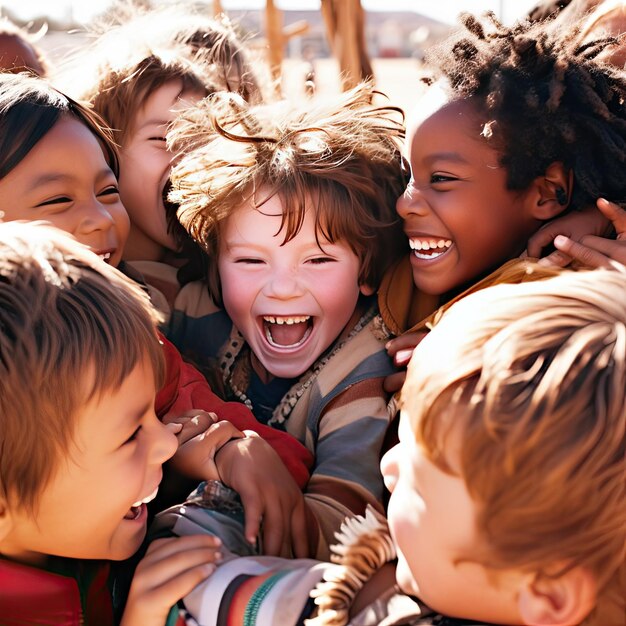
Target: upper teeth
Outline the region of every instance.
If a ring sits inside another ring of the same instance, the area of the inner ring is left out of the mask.
[[[156,496],[158,491],[158,486],[150,495],[132,504],[132,507],[138,507],[142,504],[144,503],[146,504],[153,500]]]
[[[283,317],[272,316],[264,316],[263,318],[266,322],[274,324],[286,324],[291,325],[296,323],[300,323],[307,322],[310,318],[310,316]]]
[[[416,250],[420,250],[439,249],[448,248],[452,245],[452,241],[448,239],[444,240],[440,239],[436,241],[434,240],[427,240],[414,238],[410,238],[409,242],[411,249]]]
[[[107,253],[100,254],[98,255],[101,259],[105,261],[109,260],[111,253],[109,252],[105,252]]]

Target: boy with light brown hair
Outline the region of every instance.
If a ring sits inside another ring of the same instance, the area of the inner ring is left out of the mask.
[[[159,319],[142,288],[62,232],[48,227],[13,223],[0,225],[0,472],[0,613],[3,623],[91,624],[113,626],[111,594],[107,585],[108,562],[129,559],[139,548],[146,534],[147,503],[155,497],[162,477],[162,464],[176,452],[178,425],[163,425],[155,413],[155,394],[165,376],[165,360],[154,324]],[[207,576],[218,558],[219,541],[204,535],[155,542],[138,567],[121,624],[163,625],[170,606]]]
[[[119,187],[121,199],[129,214],[131,227],[123,258],[141,272],[148,283],[160,290],[171,304],[179,287],[177,274],[182,265],[188,268],[181,273],[202,272],[201,263],[196,268],[197,247],[186,237],[183,246],[173,234],[173,229],[180,235],[185,232],[167,224],[163,197],[167,186],[172,156],[165,144],[166,131],[182,109],[206,95],[219,91],[231,91],[255,103],[263,98],[243,45],[228,22],[208,17],[190,6],[181,4],[146,10],[121,1],[111,14],[92,27],[98,35],[87,53],[67,64],[62,83],[67,93],[89,102],[111,129],[120,153]]]
[[[388,514],[391,535],[400,555],[396,578],[403,590],[444,614],[503,624],[620,624],[624,614],[623,586],[626,533],[626,272],[622,271],[567,272],[553,278],[516,285],[498,285],[456,302],[414,352],[401,395],[400,443],[382,461],[383,474],[392,493]]]

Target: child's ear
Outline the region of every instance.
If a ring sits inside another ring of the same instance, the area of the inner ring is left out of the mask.
[[[359,285],[360,293],[365,296],[370,296],[374,294],[376,290],[368,285],[366,284],[361,284]]]
[[[518,608],[524,624],[536,626],[570,626],[574,624],[580,624],[595,606],[597,589],[594,578],[588,570],[582,567],[576,567],[556,578],[543,575],[539,575],[527,581],[518,596]]]
[[[573,172],[566,170],[563,164],[559,162],[553,162],[546,170],[543,175],[536,178],[532,183],[529,197],[532,204],[530,208],[531,213],[534,218],[543,221],[550,220],[562,213],[569,206],[573,184]]]

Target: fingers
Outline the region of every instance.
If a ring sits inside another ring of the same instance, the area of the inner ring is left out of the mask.
[[[401,389],[406,377],[406,370],[402,370],[402,371],[392,374],[386,377],[383,382],[383,387],[385,392],[391,394],[395,393]]]
[[[159,623],[157,617],[166,615],[170,607],[187,594],[215,570],[215,563],[222,559],[218,547],[222,544],[218,538],[208,535],[192,535],[192,536],[161,539],[153,542],[138,566],[133,579],[122,624],[133,623]]]
[[[248,542],[253,545],[256,543],[260,527],[263,510],[263,503],[258,493],[240,492],[240,496],[244,510],[245,521],[244,528],[244,534]]]
[[[301,504],[297,506],[292,510],[291,519],[291,525],[290,529],[292,550],[294,558],[306,558],[310,557],[307,534],[306,513],[306,506],[303,498]]]
[[[618,205],[602,198],[597,201],[597,207],[603,214],[606,217],[610,220],[617,234],[617,238],[620,239],[626,237],[626,211]]]
[[[597,241],[592,243],[601,250],[595,249],[589,245],[580,243],[563,236],[557,236],[555,239],[555,246],[572,258],[584,265],[591,268],[612,268],[613,264],[611,263],[610,254],[604,254],[602,249],[606,250],[610,247],[609,244],[615,245],[617,242],[601,238],[593,237],[586,238],[586,243],[592,239]]]
[[[421,341],[425,337],[427,332],[418,332],[407,333],[388,341],[385,347],[389,355],[390,356],[395,358],[398,353],[407,350],[413,350]]]
[[[539,259],[538,264],[544,266],[549,266],[566,267],[571,264],[573,259],[562,251],[560,250],[556,250],[544,258]]]
[[[283,544],[290,545],[290,538],[287,532],[286,536],[286,525],[288,528],[289,512],[283,510],[280,502],[277,498],[274,502],[270,503],[267,502],[263,513],[263,553],[272,556],[277,556],[281,555]]]
[[[541,228],[529,238],[527,246],[527,253],[529,257],[539,258],[543,249],[544,248],[552,243],[555,236],[562,234],[562,225],[557,225],[556,229],[552,223],[548,223]]]

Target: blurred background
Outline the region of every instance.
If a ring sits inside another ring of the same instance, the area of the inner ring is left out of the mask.
[[[251,49],[263,60],[269,75],[280,76],[282,93],[289,97],[298,97],[304,92],[307,78],[314,77],[315,93],[333,92],[345,87],[340,78],[340,59],[321,12],[321,0],[206,0],[202,2],[189,0],[212,15],[218,9],[224,12],[246,39]],[[394,103],[407,109],[417,94],[421,62],[425,49],[449,34],[462,10],[477,14],[492,10],[503,22],[510,23],[525,16],[537,0],[361,0],[364,18],[363,37],[378,89],[390,96]],[[39,43],[55,65],[62,66],[64,57],[86,44],[84,26],[95,17],[109,10],[112,4],[111,0],[8,0],[0,3],[0,14],[39,36]],[[167,4],[166,0],[134,0],[140,4]],[[335,0],[336,5],[348,4],[349,0]]]

